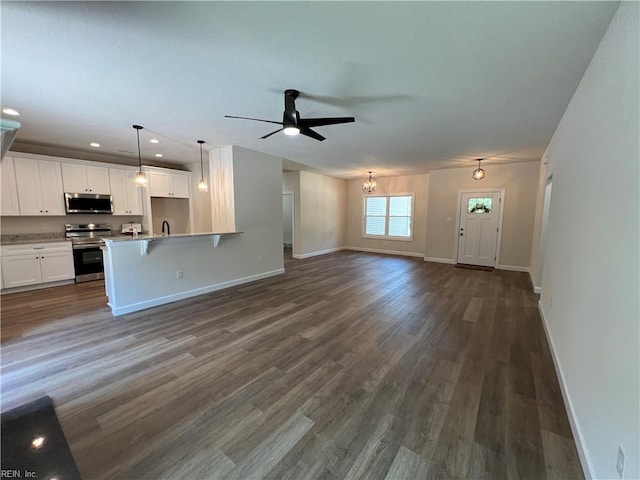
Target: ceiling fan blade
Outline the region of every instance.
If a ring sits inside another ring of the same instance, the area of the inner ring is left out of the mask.
[[[311,129],[306,127],[302,127],[300,130],[300,134],[313,138],[319,141],[322,141],[326,138]]]
[[[283,130],[285,128],[281,128],[279,129],[274,131],[259,138],[264,139],[265,139]]]
[[[356,122],[354,117],[334,117],[332,118],[314,118],[300,119],[298,123],[301,127],[314,127],[321,126],[339,124]]]
[[[262,119],[253,118],[247,117],[233,116],[225,115],[225,118],[243,119],[247,120],[258,121],[267,123],[271,123],[275,124],[282,125],[282,122],[266,120]]]

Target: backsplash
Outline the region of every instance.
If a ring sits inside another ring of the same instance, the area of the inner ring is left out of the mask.
[[[3,235],[32,234],[64,234],[64,225],[68,223],[80,224],[89,223],[106,223],[111,224],[113,229],[119,231],[121,223],[142,223],[142,216],[121,216],[90,214],[77,214],[79,215],[56,216],[43,217],[39,216],[6,216],[0,217],[0,233]]]

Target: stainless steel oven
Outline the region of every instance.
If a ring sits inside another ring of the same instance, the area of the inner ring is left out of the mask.
[[[72,245],[73,252],[75,275],[75,281],[77,283],[100,279],[104,278],[104,272],[103,255],[100,246],[88,245]]]
[[[74,260],[75,278],[76,283],[85,282],[104,278],[104,271],[103,256],[101,248],[104,244],[100,237],[111,235],[111,225],[107,224],[65,224],[66,237],[71,239]]]

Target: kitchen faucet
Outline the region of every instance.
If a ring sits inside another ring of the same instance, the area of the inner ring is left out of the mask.
[[[164,220],[162,223],[162,233],[164,236],[165,230],[165,226],[166,224],[167,234],[168,235],[170,235],[170,226],[168,222],[169,221]]]

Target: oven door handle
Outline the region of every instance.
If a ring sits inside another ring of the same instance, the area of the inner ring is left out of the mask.
[[[77,250],[92,249],[99,248],[103,245],[101,244],[92,244],[90,245],[73,245],[72,248],[73,250]]]

